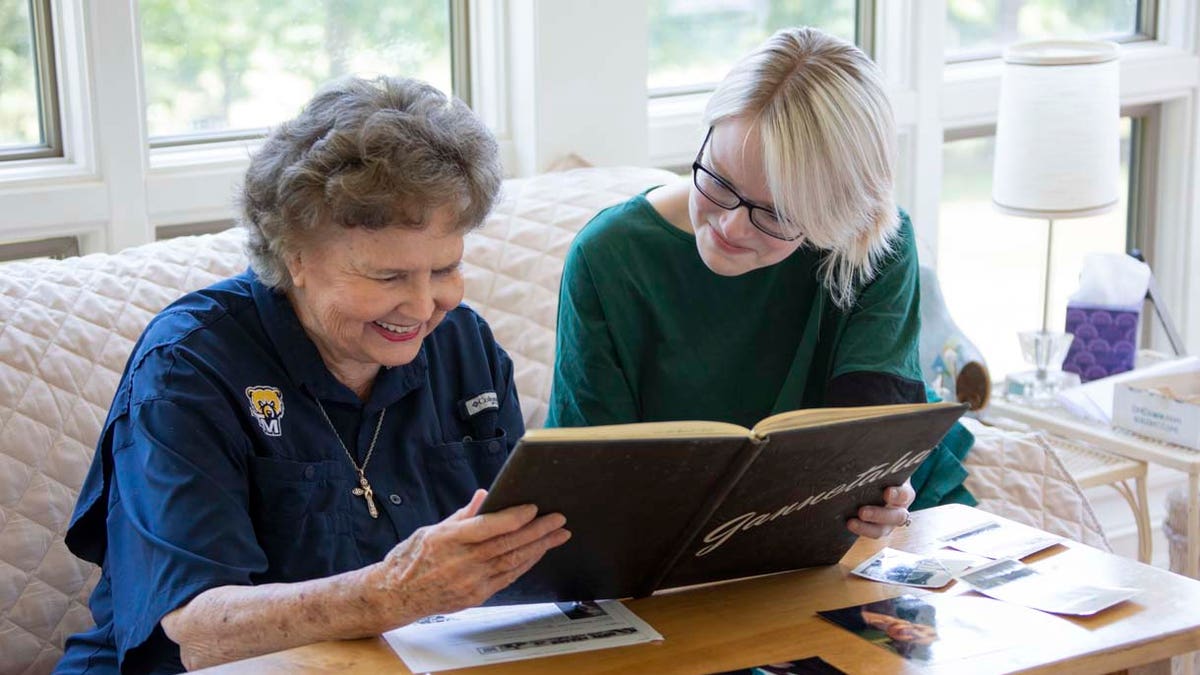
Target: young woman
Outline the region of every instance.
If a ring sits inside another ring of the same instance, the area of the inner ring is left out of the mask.
[[[912,225],[893,199],[894,121],[876,66],[855,46],[812,28],[783,29],[735,66],[711,97],[704,117],[708,130],[687,180],[655,189],[601,212],[580,232],[567,257],[560,294],[555,374],[548,426],[572,426],[687,419],[723,420],[749,426],[771,414],[799,408],[926,401],[918,356],[918,263]],[[949,501],[974,503],[961,484],[966,474],[959,461],[974,439],[958,425],[914,477],[923,506]],[[883,507],[864,506],[848,526],[855,533],[879,537],[906,523],[916,492],[907,484],[886,489]]]

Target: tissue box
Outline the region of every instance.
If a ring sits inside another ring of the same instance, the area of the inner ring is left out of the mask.
[[[1078,374],[1083,383],[1134,369],[1140,313],[1138,309],[1123,309],[1073,304],[1068,304],[1065,330],[1075,336],[1062,367],[1066,371]]]
[[[1200,450],[1200,372],[1192,372],[1146,378],[1119,383],[1115,387],[1113,397],[1113,425],[1152,438]]]

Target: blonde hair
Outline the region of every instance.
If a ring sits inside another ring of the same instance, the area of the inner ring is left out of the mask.
[[[821,265],[821,279],[839,308],[852,306],[858,288],[873,278],[879,261],[890,251],[899,228],[899,219],[893,195],[896,137],[893,116],[877,66],[856,46],[816,29],[804,27],[779,30],[756,50],[736,64],[710,98],[705,113],[706,127],[731,118],[744,118],[757,127],[763,147],[764,168],[775,205],[789,235],[798,236],[828,253]]]

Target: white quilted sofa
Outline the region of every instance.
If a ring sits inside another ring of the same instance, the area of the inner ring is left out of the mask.
[[[74,558],[64,546],[63,534],[128,353],[149,318],[180,295],[245,269],[241,231],[234,229],[218,234],[157,242],[111,255],[99,254],[61,261],[35,261],[0,265],[0,674],[46,673],[57,663],[65,637],[90,625],[86,602],[99,570]],[[468,237],[465,258],[468,302],[485,316],[515,363],[517,385],[528,427],[540,427],[546,416],[553,360],[557,294],[562,262],[574,234],[597,210],[674,177],[666,172],[646,168],[582,169],[506,181],[501,202],[484,227]],[[968,484],[984,508],[1104,548],[1108,547],[1087,501],[1053,454],[1035,439],[998,431],[967,420],[978,440],[968,460],[973,473]]]

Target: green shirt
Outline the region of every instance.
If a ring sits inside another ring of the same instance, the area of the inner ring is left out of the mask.
[[[826,385],[840,375],[861,371],[887,374],[920,383],[921,379],[917,348],[919,328],[918,262],[911,222],[902,211],[899,237],[873,280],[858,291],[854,306],[847,311],[837,309],[817,276],[823,254],[803,246],[781,263],[729,278],[711,272],[699,257],[694,236],[671,225],[641,195],[600,212],[578,235],[567,254],[560,291],[555,371],[547,426],[576,426],[675,420],[726,421],[750,427],[769,414],[825,405]],[[946,479],[942,495],[958,489],[966,473],[955,459]],[[926,465],[946,462],[934,453]]]

